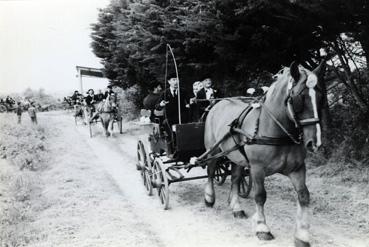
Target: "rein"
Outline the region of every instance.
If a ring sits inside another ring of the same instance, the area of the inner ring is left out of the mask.
[[[299,127],[298,129],[300,130],[300,134],[297,140],[291,133],[288,132],[288,131],[272,113],[268,107],[263,103],[261,103],[261,107],[265,107],[263,108],[267,111],[266,112],[276,124],[280,127],[282,131],[286,133],[289,138],[296,144],[301,144],[302,138],[301,131]]]
[[[108,95],[108,96],[105,101],[106,102],[102,102],[102,105],[98,108],[100,108],[99,113],[102,113],[111,114],[115,113],[115,108],[117,107],[113,107],[110,103],[110,97],[112,96]],[[109,110],[103,110],[105,109],[111,109]]]
[[[267,106],[263,102],[259,102],[260,106],[264,108],[266,112],[273,121],[281,128],[284,133],[286,133],[287,137],[278,138],[270,137],[259,137],[257,136],[259,128],[260,113],[259,115],[255,129],[255,132],[253,136],[250,135],[240,128],[243,122],[247,115],[253,108],[252,106],[248,106],[240,115],[231,125],[231,129],[230,131],[241,135],[247,138],[246,139],[245,144],[250,145],[280,145],[291,144],[291,140],[295,144],[301,144],[302,138],[301,131],[298,138],[294,137],[282,124],[273,114]]]
[[[264,104],[265,96],[257,102],[260,106],[255,107],[251,104],[244,108],[240,114],[230,125],[230,131],[228,132],[207,151],[198,158],[197,157],[196,163],[200,165],[209,160],[223,156],[238,150],[248,161],[248,157],[242,148],[245,145],[271,145],[275,146],[280,145],[288,145],[293,144],[300,145],[303,140],[302,126],[311,125],[319,123],[319,117],[315,116],[311,118],[301,119],[297,119],[291,102],[292,94],[291,96],[293,85],[291,80],[288,86],[287,97],[288,95],[287,103],[287,114],[291,114],[292,120],[296,124],[296,128],[299,132],[298,138],[290,133],[274,115],[270,109]],[[263,108],[266,113],[278,126],[287,136],[285,137],[268,137],[258,136],[259,127],[261,110]],[[256,125],[253,137],[244,131],[241,127],[246,117],[252,110],[260,108],[259,116],[256,121]],[[219,147],[222,142],[231,137],[232,137],[235,143],[235,145],[229,149],[218,153],[216,155],[206,158],[210,154]],[[245,137],[247,140],[236,141],[235,134]],[[314,85],[307,85],[309,90],[313,90]],[[298,96],[302,93],[304,89],[299,91]]]

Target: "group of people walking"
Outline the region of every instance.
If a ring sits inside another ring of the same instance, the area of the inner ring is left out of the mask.
[[[29,102],[26,107],[23,106],[21,102],[17,102],[17,104],[15,108],[15,112],[17,116],[18,124],[21,124],[22,120],[22,115],[24,110],[27,110],[32,123],[35,124],[37,124],[37,113],[36,107],[34,102]]]

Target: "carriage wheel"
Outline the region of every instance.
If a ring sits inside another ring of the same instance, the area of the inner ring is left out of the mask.
[[[0,105],[0,112],[7,112],[7,107],[4,105]]]
[[[214,179],[216,184],[220,186],[221,185],[224,183],[229,173],[229,166],[230,168],[229,162],[227,162],[223,163],[223,160],[219,160],[221,161],[218,161],[217,166],[215,172],[215,174]]]
[[[249,195],[252,188],[252,182],[250,174],[249,169],[244,169],[243,174],[243,175],[240,180],[239,185],[239,196],[243,198],[247,198]]]
[[[152,182],[151,177],[151,167],[149,163],[148,161],[147,163],[147,158],[145,148],[143,142],[140,140],[139,139],[137,146],[137,155],[138,161],[136,165],[137,170],[140,170],[144,185],[146,189],[149,196],[151,196],[153,192]]]
[[[137,144],[137,157],[138,161],[136,165],[137,170],[144,170],[144,169],[147,164],[147,159],[146,152],[144,146],[144,145],[140,139]]]
[[[154,187],[157,189],[158,194],[160,201],[166,211],[169,207],[169,185],[168,180],[166,175],[166,171],[163,163],[160,158],[156,158],[153,162],[153,171],[152,178]]]
[[[146,189],[148,195],[151,196],[153,193],[153,188],[151,176],[151,170],[146,166],[142,172],[141,173],[143,180],[144,185]]]

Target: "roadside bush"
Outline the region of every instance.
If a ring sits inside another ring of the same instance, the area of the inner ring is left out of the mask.
[[[0,133],[0,157],[11,160],[20,170],[26,169],[32,171],[36,171],[42,169],[44,165],[46,150],[46,143],[45,145],[46,136],[45,129],[41,126],[32,126],[29,124],[18,125],[12,115],[3,115],[0,124],[0,128],[2,131]]]
[[[139,106],[141,105],[140,101],[142,93],[141,88],[136,85],[129,88],[125,89],[123,89],[118,87],[114,88],[114,91],[117,95],[119,107],[119,114],[123,117],[123,121],[129,121],[134,119],[138,117],[139,115],[140,110]]]
[[[369,117],[369,113],[363,113],[353,102],[349,102],[347,106],[337,105],[331,109],[332,124],[328,134],[328,139],[329,141],[327,145],[329,150],[330,158],[339,161],[343,161],[353,159],[361,161],[365,160],[369,158],[369,124],[368,126]]]
[[[29,224],[33,219],[34,211],[31,206],[35,200],[39,200],[40,191],[42,186],[39,177],[39,172],[46,168],[46,162],[48,158],[47,149],[46,136],[51,135],[41,126],[34,126],[27,122],[20,125],[16,124],[15,114],[0,114],[0,185],[0,196],[5,199],[0,200],[0,246],[24,246],[28,244],[35,238],[37,238],[37,234],[32,233],[33,229]]]

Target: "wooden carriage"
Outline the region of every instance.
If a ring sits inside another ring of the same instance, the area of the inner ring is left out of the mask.
[[[206,167],[206,163],[191,163],[191,158],[197,157],[205,152],[204,141],[205,122],[194,122],[192,123],[179,124],[172,126],[173,135],[169,136],[165,133],[164,128],[161,124],[155,123],[151,124],[152,130],[147,139],[148,144],[145,148],[145,140],[139,140],[137,146],[137,152],[138,162],[136,166],[142,176],[144,185],[147,191],[148,195],[152,196],[154,188],[157,190],[160,201],[166,210],[169,208],[169,184],[192,180],[208,178],[207,175],[184,176],[183,171],[189,173],[193,168]],[[232,163],[224,156],[217,157],[217,167],[214,178],[216,183],[220,185],[224,183],[227,176],[231,174],[230,168]],[[243,177],[240,183],[240,197],[247,198],[251,189],[251,183],[249,175],[249,170],[245,168]]]
[[[205,122],[197,122],[181,124],[180,93],[180,87],[178,84],[178,106],[179,124],[172,126],[162,126],[167,121],[161,121],[162,119],[152,125],[152,130],[148,137],[149,144],[145,147],[145,140],[138,140],[137,149],[137,156],[138,160],[137,167],[141,174],[144,184],[149,195],[153,195],[153,188],[157,190],[159,198],[165,209],[169,209],[169,185],[173,183],[199,179],[208,178],[208,175],[199,175],[190,177],[186,177],[180,172],[184,169],[187,173],[194,168],[202,167],[206,167],[206,163],[199,160],[195,162],[191,162],[192,158],[209,156],[210,152],[205,152],[204,141]],[[222,184],[230,173],[230,166],[232,163],[225,156],[226,151],[217,155],[208,157],[202,160],[217,159],[217,167],[214,178],[217,184]],[[251,188],[251,182],[249,174],[249,170],[245,168],[244,175],[240,181],[239,186],[239,195],[245,198],[249,195]],[[171,53],[173,60],[176,73],[176,77],[179,84],[179,79],[177,66],[172,48],[167,43],[166,50],[166,60]],[[172,130],[170,135],[163,130],[168,127]],[[165,82],[167,79],[167,72],[165,76]]]

